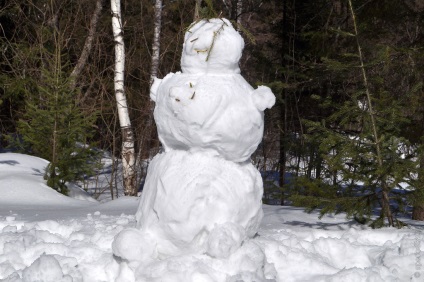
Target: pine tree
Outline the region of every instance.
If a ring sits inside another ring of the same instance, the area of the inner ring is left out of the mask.
[[[97,152],[88,146],[89,139],[93,132],[92,127],[96,118],[95,114],[84,115],[75,100],[76,94],[72,79],[66,71],[68,65],[63,62],[64,58],[60,46],[61,42],[59,33],[55,30],[52,52],[47,47],[42,49],[42,56],[39,56],[41,68],[39,80],[32,90],[26,93],[26,111],[23,118],[18,122],[18,130],[24,141],[25,145],[29,147],[32,154],[50,160],[45,172],[45,178],[49,186],[61,193],[66,195],[68,191],[66,186],[67,182],[83,180],[86,175],[93,173],[96,166],[96,158]]]
[[[332,107],[333,114],[321,122],[313,121],[307,122],[311,135],[321,136],[320,149],[326,164],[328,176],[337,173],[341,179],[317,181],[297,181],[298,194],[291,198],[296,205],[307,206],[310,211],[321,207],[321,214],[332,212],[344,212],[362,222],[369,221],[375,210],[379,211],[379,217],[370,223],[374,228],[386,225],[399,227],[403,224],[396,219],[396,213],[403,208],[404,190],[400,189],[400,182],[409,181],[417,167],[411,147],[407,139],[402,137],[401,130],[407,123],[404,110],[407,106],[404,101],[385,87],[387,77],[385,70],[392,60],[387,51],[390,47],[382,44],[366,46],[373,51],[365,61],[354,8],[350,0],[348,4],[353,31],[334,30],[339,40],[347,43],[342,55],[321,58],[325,71],[332,74],[334,84],[340,81],[345,96],[316,96],[324,107]]]

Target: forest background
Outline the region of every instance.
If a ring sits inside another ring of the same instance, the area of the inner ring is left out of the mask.
[[[424,147],[423,73],[424,69],[424,0],[418,0],[161,0],[121,0],[123,37],[125,42],[125,93],[135,141],[137,188],[143,182],[146,162],[161,149],[152,117],[153,105],[148,97],[152,74],[162,79],[167,73],[180,71],[180,59],[184,32],[193,21],[197,1],[204,16],[220,16],[233,20],[245,40],[246,45],[240,64],[242,74],[251,85],[269,85],[277,97],[277,105],[265,113],[264,140],[253,157],[253,161],[262,173],[265,181],[264,203],[299,205],[326,212],[344,212],[361,222],[377,227],[385,225],[402,226],[397,214],[424,220]],[[81,180],[95,170],[96,148],[110,152],[115,163],[120,161],[122,138],[114,91],[114,38],[112,30],[110,1],[102,0],[2,0],[0,8],[0,121],[1,147],[11,147],[46,159],[55,164],[46,174],[50,186],[66,194],[66,181]],[[160,12],[160,49],[155,44],[155,27]],[[160,50],[157,71],[153,72],[152,57],[156,50]],[[114,183],[111,179],[112,195]]]

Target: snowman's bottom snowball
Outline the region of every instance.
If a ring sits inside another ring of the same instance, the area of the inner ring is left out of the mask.
[[[139,208],[136,215],[137,228],[152,235],[157,241],[157,253],[160,258],[187,253],[203,253],[207,252],[216,257],[224,257],[235,251],[245,236],[252,237],[256,234],[263,215],[261,202],[263,190],[261,175],[251,163],[240,164],[231,162],[203,152],[171,151],[156,156],[150,165]],[[213,233],[214,238],[209,238],[211,233],[218,225],[221,231]]]
[[[275,271],[273,265],[267,263],[266,257],[260,247],[250,240],[248,240],[233,254],[229,257],[225,259],[214,258],[204,255],[187,255],[170,258],[145,265],[140,265],[134,272],[135,281],[161,282],[165,281],[170,282],[235,282],[239,281],[248,282],[258,282],[273,281],[265,279],[271,276],[273,271]]]
[[[260,247],[252,240],[247,240],[232,254],[227,258],[215,258],[207,255],[197,254],[191,254],[171,257],[161,260],[154,260],[149,262],[135,261],[129,262],[125,260],[114,262],[119,264],[119,271],[118,276],[114,278],[116,282],[241,282],[267,282],[274,281],[275,271],[273,264],[268,263],[264,253]]]

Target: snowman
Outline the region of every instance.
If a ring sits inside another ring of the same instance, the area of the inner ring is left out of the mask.
[[[163,152],[154,157],[149,167],[144,188],[136,216],[137,223],[136,228],[124,230],[113,241],[114,255],[127,262],[132,270],[144,264],[177,256],[200,254],[219,259],[229,259],[243,244],[257,233],[263,215],[261,199],[263,192],[263,185],[260,173],[251,163],[250,158],[263,138],[264,110],[274,105],[275,97],[268,87],[261,86],[254,90],[240,74],[239,63],[245,42],[227,19],[199,20],[190,26],[185,35],[181,64],[182,72],[170,73],[162,79],[155,79],[151,89],[151,99],[156,103],[154,115]]]

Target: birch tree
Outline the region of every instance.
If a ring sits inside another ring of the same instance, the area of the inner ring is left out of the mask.
[[[120,0],[111,0],[112,21],[113,33],[115,45],[115,67],[114,82],[115,94],[122,137],[122,158],[123,174],[124,194],[127,196],[136,196],[137,194],[135,166],[135,159],[134,137],[129,115],[127,103],[124,88],[125,53],[125,48],[123,38],[123,29],[121,17],[121,13]]]
[[[159,65],[160,45],[160,33],[161,29],[162,13],[162,0],[156,0],[154,8],[155,12],[154,21],[154,34],[152,48],[151,72],[150,79],[150,85],[152,85],[154,79],[157,75]]]

